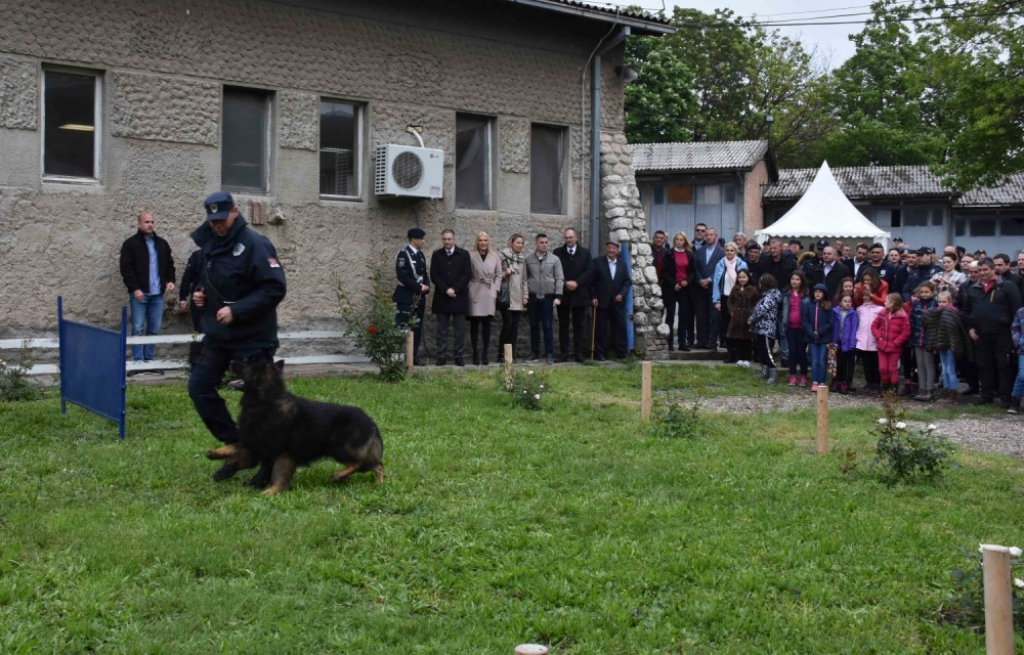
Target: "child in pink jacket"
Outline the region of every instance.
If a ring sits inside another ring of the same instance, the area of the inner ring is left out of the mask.
[[[903,308],[903,300],[901,294],[893,293],[887,296],[883,312],[876,317],[871,326],[872,333],[877,343],[880,373],[883,393],[898,386],[898,364],[903,345],[909,337],[911,329],[909,317]]]

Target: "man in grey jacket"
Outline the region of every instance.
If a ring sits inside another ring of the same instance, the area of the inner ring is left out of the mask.
[[[527,256],[525,262],[527,267],[529,296],[527,305],[530,322],[531,353],[526,362],[539,360],[540,328],[543,327],[545,354],[547,363],[554,363],[553,350],[553,322],[554,308],[560,305],[564,279],[561,261],[548,251],[549,240],[546,234],[538,234],[535,239],[535,252]]]

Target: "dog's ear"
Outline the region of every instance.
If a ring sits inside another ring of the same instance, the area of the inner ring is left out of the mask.
[[[278,372],[283,372],[284,365],[285,363],[283,359],[282,359],[275,362],[274,365]]]

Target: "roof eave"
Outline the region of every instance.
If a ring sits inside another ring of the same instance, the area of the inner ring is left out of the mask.
[[[650,21],[639,17],[621,14],[614,14],[588,8],[562,4],[551,0],[508,0],[509,2],[575,16],[597,20],[631,27],[635,34],[648,35],[668,35],[676,33],[676,28],[670,25]]]

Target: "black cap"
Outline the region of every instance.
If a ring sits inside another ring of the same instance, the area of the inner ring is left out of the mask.
[[[756,250],[760,251],[762,249],[760,244],[755,241],[750,241],[746,246],[746,251]]]
[[[929,248],[925,247],[921,247],[914,251],[917,255],[927,255],[931,254],[931,252]]]
[[[817,244],[817,249],[822,249],[829,246],[831,244],[826,240],[820,240]]]
[[[421,239],[425,238],[425,231],[419,228],[410,228],[407,233],[407,239]]]
[[[791,239],[788,243],[788,245],[800,245],[802,248],[802,242],[799,240],[795,239]]]

